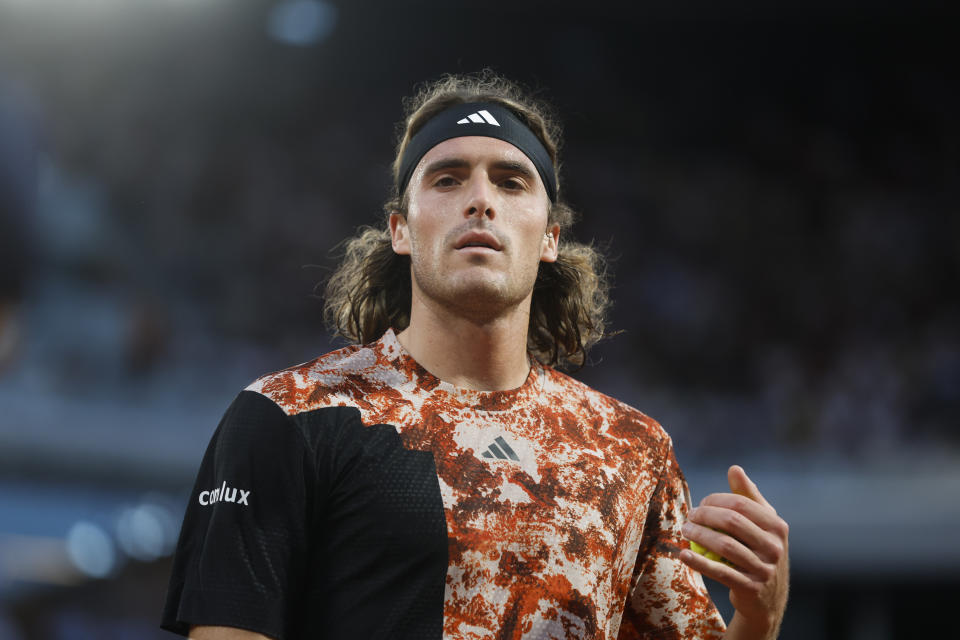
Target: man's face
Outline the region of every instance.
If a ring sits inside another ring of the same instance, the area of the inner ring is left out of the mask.
[[[409,183],[407,216],[391,215],[390,226],[394,252],[411,257],[413,293],[426,303],[432,303],[482,320],[531,297],[540,261],[556,261],[559,226],[548,222],[549,200],[540,177],[530,159],[510,143],[494,138],[472,136],[450,139],[435,146],[421,159]]]

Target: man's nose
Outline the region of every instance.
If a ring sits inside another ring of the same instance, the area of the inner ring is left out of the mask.
[[[485,175],[474,177],[471,182],[468,194],[468,199],[465,213],[468,218],[478,214],[492,219],[495,215],[493,203],[493,186]]]

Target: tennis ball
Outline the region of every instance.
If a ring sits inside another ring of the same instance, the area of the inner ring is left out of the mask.
[[[709,559],[720,562],[726,561],[723,557],[716,553],[707,549],[698,543],[691,540],[689,542],[691,550]]]
[[[723,563],[729,566],[734,566],[727,559],[714,552],[709,550],[693,540],[689,540],[690,549],[696,553],[702,555],[708,559]],[[718,529],[712,528],[715,531],[726,534],[722,531]]]

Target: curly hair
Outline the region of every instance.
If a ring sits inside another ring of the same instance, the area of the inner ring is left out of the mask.
[[[334,333],[355,342],[365,343],[378,339],[390,326],[399,332],[409,326],[411,302],[410,258],[393,253],[387,222],[391,213],[407,214],[406,194],[398,194],[398,172],[400,159],[411,138],[436,114],[455,104],[470,102],[493,102],[508,108],[540,139],[550,156],[559,181],[561,129],[549,106],[536,98],[520,85],[488,70],[474,74],[446,75],[436,81],[422,85],[413,97],[404,100],[405,118],[398,124],[396,156],[393,165],[393,195],[384,205],[385,219],[382,227],[361,226],[357,235],[343,242],[343,260],[325,285],[324,319]],[[595,246],[563,238],[563,232],[570,229],[576,216],[572,208],[559,197],[549,210],[549,221],[560,226],[561,238],[557,262],[541,262],[533,291],[527,340],[528,348],[539,361],[552,366],[579,367],[585,363],[588,349],[604,336],[610,301],[606,262]]]

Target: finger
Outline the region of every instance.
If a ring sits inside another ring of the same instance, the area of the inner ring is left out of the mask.
[[[719,531],[712,528],[688,521],[683,528],[683,533],[686,538],[697,543],[728,561],[741,571],[751,575],[759,575],[764,569],[764,561],[752,550],[746,546],[739,540],[724,531]]]
[[[736,569],[720,562],[715,561],[685,549],[679,555],[681,561],[691,568],[731,589],[744,589],[750,586],[751,580],[745,575]]]
[[[704,497],[700,502],[699,507],[710,506],[731,509],[741,514],[756,524],[761,528],[768,531],[780,531],[782,520],[771,506],[761,504],[747,497],[729,493],[715,493]]]
[[[765,562],[776,562],[782,551],[782,545],[775,534],[764,529],[745,515],[729,508],[706,505],[702,505],[690,511],[689,522],[721,531],[725,534],[725,538],[732,538],[739,542],[753,558],[757,556]],[[711,549],[742,567],[744,563],[718,549]],[[700,542],[709,549],[710,543]]]
[[[744,469],[738,465],[732,465],[728,470],[728,482],[732,492],[741,495],[745,496],[755,501],[772,508],[772,507],[760,492],[757,486],[747,475]]]

